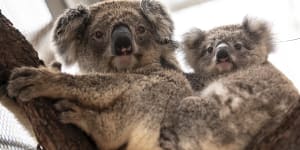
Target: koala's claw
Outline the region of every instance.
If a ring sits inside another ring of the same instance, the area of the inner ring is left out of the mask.
[[[37,74],[36,69],[29,67],[24,67],[20,68],[17,68],[13,70],[11,76],[10,75],[10,80],[15,80],[17,78],[24,77],[28,77],[33,76]]]
[[[72,111],[67,111],[65,112],[61,112],[58,117],[59,117],[59,121],[64,124],[70,124],[76,122],[75,120],[79,121],[77,120],[80,120],[77,118],[79,118],[77,113],[75,113]]]
[[[35,88],[31,88],[34,86],[31,84],[24,86],[23,87],[18,89],[19,90],[13,89],[17,92],[13,93],[12,91],[14,90],[10,90],[10,92],[13,96],[14,93],[14,98],[17,98],[22,101],[25,102],[32,100],[34,97],[35,99],[34,93],[31,91],[37,91],[33,89]],[[27,90],[22,90],[25,89]],[[34,94],[29,94],[32,93]]]
[[[73,103],[68,100],[60,100],[62,101],[58,101],[54,106],[54,108],[59,111],[60,111],[59,118],[60,122],[61,122],[65,124],[72,123],[76,121],[78,121],[78,118],[79,120],[81,115],[80,112],[80,108],[77,104]]]
[[[70,110],[74,111],[78,111],[80,110],[79,106],[76,105],[78,104],[73,103],[68,100],[60,100],[62,101],[58,101],[57,104],[56,102],[54,106],[56,110],[61,111]]]

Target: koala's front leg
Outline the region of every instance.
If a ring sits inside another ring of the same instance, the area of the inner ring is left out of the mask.
[[[131,80],[123,76],[119,77],[118,75],[106,74],[108,75],[102,74],[87,75],[75,76],[53,71],[46,68],[39,68],[24,67],[20,68],[14,69],[10,78],[9,84],[7,88],[9,96],[17,98],[23,101],[29,101],[36,98],[41,97],[45,97],[57,99],[63,99],[76,100],[80,103],[84,105],[93,107],[102,108],[109,105],[130,87],[129,83],[131,83],[126,80]]]

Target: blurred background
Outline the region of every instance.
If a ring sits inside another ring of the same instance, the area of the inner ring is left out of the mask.
[[[272,25],[275,40],[276,50],[269,58],[270,61],[290,79],[291,79],[297,88],[300,89],[300,71],[299,67],[300,63],[300,0],[161,0],[168,8],[175,23],[175,39],[180,41],[183,34],[192,28],[197,27],[203,30],[207,30],[217,26],[228,24],[240,23],[246,15],[249,16],[267,20]],[[101,0],[0,0],[0,7],[1,11],[7,18],[11,20],[15,27],[19,29],[29,40],[39,31],[53,20],[67,8],[74,7],[80,3],[88,5]],[[1,148],[1,142],[9,140],[9,135],[5,137],[4,130],[9,132],[9,129],[4,129],[3,121],[4,123],[3,114],[7,117],[9,112],[0,106],[0,150]],[[193,71],[183,62],[183,55],[179,52],[176,53],[184,71],[189,72]],[[25,139],[26,143],[32,145],[36,145],[36,142],[32,139]],[[14,141],[18,141],[22,137],[26,136],[28,134],[22,132],[19,137],[15,137]],[[46,45],[40,45],[40,47],[34,47],[37,49],[48,47],[49,43]],[[50,40],[42,36],[37,40],[42,40],[43,37],[47,40]],[[22,130],[18,126],[17,130]],[[42,58],[46,56],[39,56]],[[17,124],[13,122],[12,124]]]

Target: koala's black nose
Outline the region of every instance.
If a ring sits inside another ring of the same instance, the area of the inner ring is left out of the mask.
[[[115,55],[119,56],[124,55],[128,55],[132,53],[133,52],[132,47],[132,36],[130,31],[128,27],[124,25],[118,25],[113,29],[112,36],[112,53]]]
[[[220,62],[228,61],[229,59],[229,55],[228,51],[229,47],[227,44],[221,44],[217,46],[217,53],[216,58],[217,56],[217,61]]]
[[[225,50],[221,50],[219,51],[218,51],[217,55],[217,59],[224,59],[229,57],[229,55],[227,51]]]

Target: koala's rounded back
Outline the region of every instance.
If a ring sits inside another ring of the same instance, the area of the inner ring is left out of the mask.
[[[54,31],[54,40],[58,53],[64,64],[69,65],[77,62],[82,72],[106,72],[114,70],[129,70],[141,67],[153,63],[160,63],[161,56],[171,54],[177,45],[172,42],[173,27],[173,23],[164,7],[159,3],[155,1],[145,0],[140,1],[112,0],[97,3],[89,7],[79,6],[77,8],[67,10],[57,21]],[[120,31],[118,30],[125,27],[127,38],[120,37],[124,34],[118,32],[117,43],[113,34]],[[121,49],[118,50],[118,45]]]
[[[183,44],[184,50],[186,54],[186,59],[189,64],[194,69],[196,73],[213,74],[219,74],[247,67],[251,65],[258,64],[262,64],[267,62],[268,55],[273,49],[271,32],[266,22],[261,21],[253,19],[245,18],[242,24],[238,24],[223,26],[212,29],[208,31],[203,31],[199,29],[194,29],[189,32],[185,34]]]

